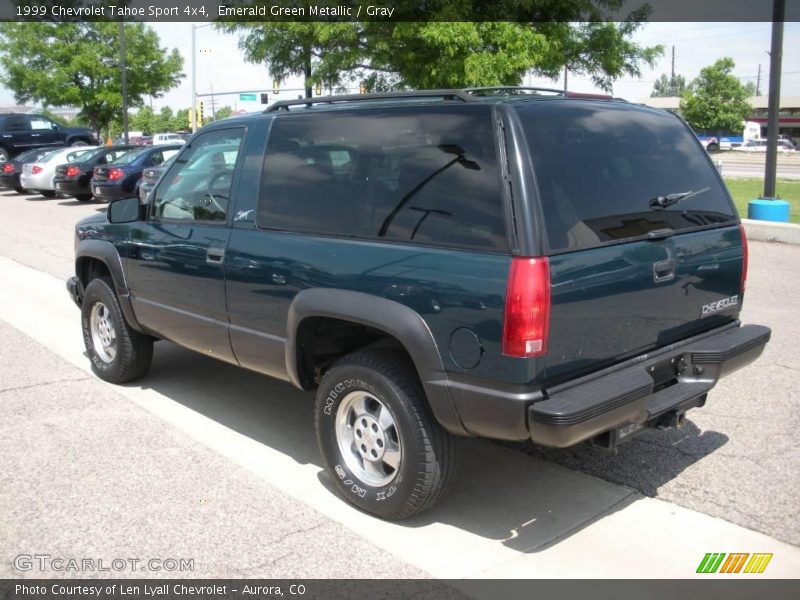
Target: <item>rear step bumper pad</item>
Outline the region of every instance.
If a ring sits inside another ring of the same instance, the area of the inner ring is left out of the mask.
[[[704,403],[706,395],[720,378],[756,360],[762,352],[771,335],[770,328],[758,325],[748,325],[740,327],[727,328],[720,332],[682,345],[677,345],[642,356],[617,366],[550,389],[546,400],[533,403],[528,409],[530,438],[537,444],[554,447],[568,447],[615,428],[630,424],[646,424],[671,411],[683,412]],[[663,371],[666,362],[674,366],[676,379],[658,387],[650,373]]]

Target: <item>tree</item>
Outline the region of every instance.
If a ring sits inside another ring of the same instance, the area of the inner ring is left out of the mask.
[[[519,85],[527,72],[557,79],[565,66],[573,73],[588,75],[601,89],[610,90],[614,80],[623,75],[640,76],[642,64],[652,65],[663,49],[659,46],[645,48],[630,40],[648,14],[649,8],[636,9],[625,22],[605,22],[603,9],[620,9],[622,0],[563,0],[559,1],[503,0],[490,4],[465,0],[430,0],[426,5],[426,14],[432,15],[430,22],[410,22],[409,18],[398,18],[388,21],[337,23],[277,22],[264,23],[232,22],[217,24],[219,29],[240,34],[239,45],[249,63],[267,63],[271,78],[282,80],[291,75],[304,75],[306,97],[311,97],[314,83],[335,89],[362,78],[369,90],[506,85]],[[508,22],[509,11],[522,10],[533,20],[526,23]],[[399,11],[411,10],[419,11],[419,3],[398,1]],[[481,21],[471,22],[467,16],[480,10]]]
[[[225,106],[217,109],[215,111],[213,119],[210,119],[209,122],[213,121],[217,121],[231,117],[234,113],[233,109],[229,106]]]
[[[660,78],[654,83],[653,90],[651,93],[651,97],[681,97],[686,88],[686,82],[684,76],[678,75],[668,77],[666,74],[662,74]]]
[[[741,131],[742,123],[751,115],[752,107],[747,101],[748,93],[746,89],[732,73],[736,63],[730,58],[722,58],[712,65],[702,69],[699,76],[691,82],[681,99],[680,106],[683,115],[690,126],[697,130],[710,130],[719,133],[724,130]]]
[[[752,97],[756,96],[758,91],[754,82],[750,81],[743,85],[748,97]]]
[[[104,22],[33,22],[19,23],[5,22],[0,24],[0,65],[3,71],[0,81],[14,93],[17,102],[39,101],[44,106],[72,106],[80,108],[79,116],[87,121],[94,130],[101,131],[121,112],[122,102],[119,61],[118,23]],[[157,34],[143,23],[125,24],[128,93],[130,106],[142,106],[144,96],[160,97],[163,93],[176,86],[182,77],[183,60],[176,48],[171,51],[161,47]]]
[[[345,73],[353,70],[358,62],[360,51],[358,36],[359,28],[357,23],[289,22],[249,23],[225,22],[216,26],[223,31],[241,33],[239,45],[247,61],[255,64],[266,63],[270,77],[280,82],[293,75],[303,75],[305,97],[311,97],[314,85],[318,84],[328,87],[339,87]]]

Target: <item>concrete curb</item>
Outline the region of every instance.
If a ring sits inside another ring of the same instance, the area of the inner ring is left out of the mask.
[[[796,224],[765,221],[748,219],[742,219],[748,240],[755,241],[760,241],[777,242],[798,245],[800,245],[800,225]]]

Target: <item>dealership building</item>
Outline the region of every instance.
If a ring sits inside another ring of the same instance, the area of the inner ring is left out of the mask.
[[[800,144],[800,96],[781,96],[779,114],[779,133]],[[748,98],[749,103],[753,108],[752,115],[746,120],[761,124],[761,137],[767,137],[767,118],[768,96],[757,96]],[[661,97],[659,98],[647,98],[639,100],[643,104],[680,113],[680,97]]]

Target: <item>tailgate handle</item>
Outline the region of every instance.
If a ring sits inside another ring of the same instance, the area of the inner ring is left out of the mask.
[[[674,260],[670,259],[653,264],[654,280],[657,283],[672,280],[675,276],[675,269]]]

